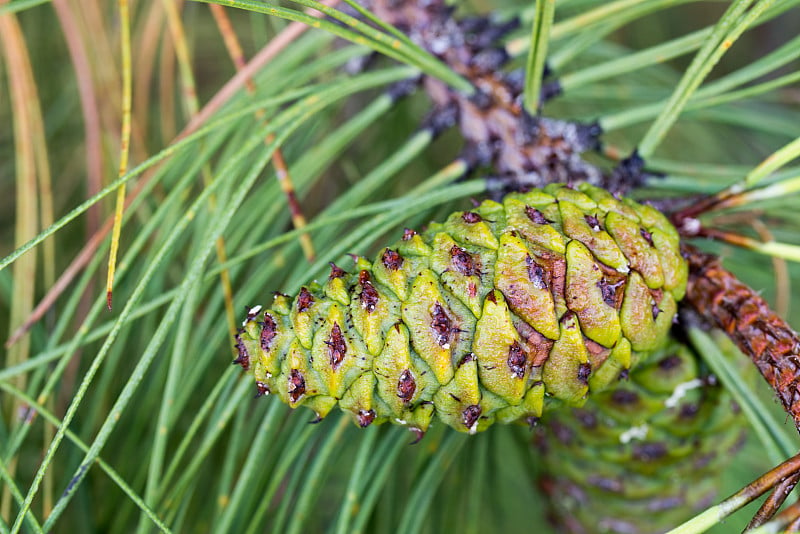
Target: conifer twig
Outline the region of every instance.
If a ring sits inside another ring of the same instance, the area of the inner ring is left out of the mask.
[[[703,532],[748,504],[779,484],[784,479],[800,471],[800,455],[796,455],[756,479],[720,503],[707,509],[707,510],[672,530],[667,534],[690,534]]]
[[[720,259],[688,245],[683,245],[683,252],[689,263],[690,273],[685,300],[704,317],[723,330],[753,362],[776,393],[786,412],[793,418],[796,427],[800,430],[800,337],[779,315],[774,312],[760,295],[740,281],[731,273],[722,267]]]
[[[800,471],[788,476],[780,481],[774,488],[770,494],[746,527],[745,531],[754,528],[763,524],[774,516],[774,515],[794,488],[800,478]]]

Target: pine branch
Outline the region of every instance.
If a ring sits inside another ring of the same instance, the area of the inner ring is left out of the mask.
[[[490,167],[495,174],[490,181],[490,189],[499,189],[504,192],[540,187],[553,183],[576,183],[585,182],[623,193],[639,183],[640,166],[629,166],[622,172],[606,173],[580,156],[583,152],[599,148],[600,128],[595,124],[584,124],[531,115],[524,109],[523,100],[525,77],[523,71],[503,72],[502,68],[511,57],[500,39],[518,25],[518,20],[498,21],[488,17],[453,18],[451,9],[442,2],[429,2],[424,5],[414,2],[403,2],[399,7],[383,0],[376,0],[371,7],[383,19],[397,27],[407,29],[414,41],[472,83],[476,90],[473,95],[464,95],[432,77],[424,77],[421,83],[435,107],[428,125],[435,133],[454,125],[458,126],[464,141],[463,157],[472,169]],[[558,83],[548,83],[542,88],[541,101],[558,94]]]
[[[793,417],[796,426],[800,431],[800,337],[783,319],[770,309],[767,303],[760,295],[737,279],[734,275],[722,267],[720,258],[704,253],[689,245],[683,245],[683,252],[689,263],[690,273],[686,299],[701,315],[723,330],[754,363],[778,396],[787,414]]]

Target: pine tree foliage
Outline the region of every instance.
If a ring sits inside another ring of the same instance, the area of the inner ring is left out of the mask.
[[[528,531],[549,515],[537,486],[545,456],[526,427],[497,425],[474,437],[435,424],[413,448],[406,431],[388,424],[361,429],[334,413],[317,425],[273,399],[253,399],[253,381],[230,363],[237,355],[231,339],[246,312],[278,291],[296,295],[305,283],[327,280],[330,262],[351,269],[351,254],[372,258],[409,228],[420,229],[489,196],[491,168],[462,158],[462,134],[430,121],[431,98],[409,80],[426,79],[468,94],[469,82],[407,38],[415,28],[389,28],[380,20],[341,4],[319,19],[303,10],[323,5],[308,1],[281,4],[228,0],[220,10],[201,3],[11,0],[0,7],[0,154],[0,337],[6,341],[0,376],[0,532],[77,531],[345,532]],[[798,326],[799,164],[797,0],[716,2],[560,0],[549,18],[547,2],[472,2],[460,5],[454,19],[487,13],[499,24],[519,18],[519,25],[501,37],[509,71],[549,67],[541,89],[561,88],[558,95],[539,104],[549,119],[600,125],[602,145],[583,154],[587,162],[609,174],[638,147],[651,178],[631,194],[669,208],[676,198],[745,191],[728,204],[699,218],[703,227],[739,237],[738,244],[697,239],[693,243],[722,257],[726,268],[756,290],[791,324]],[[699,356],[698,371],[717,376],[745,415],[748,443],[715,488],[721,497],[797,451],[798,437],[769,390],[692,329],[685,343]],[[128,184],[111,313],[107,310],[104,286],[114,196],[122,182]],[[126,124],[131,128],[130,163],[117,178],[119,165]],[[125,74],[130,75],[133,99],[129,124],[123,120]],[[47,302],[25,333],[16,334],[43,298]]]

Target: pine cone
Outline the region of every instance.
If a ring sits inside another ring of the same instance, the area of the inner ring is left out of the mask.
[[[337,402],[362,426],[386,420],[408,425],[421,436],[435,416],[458,430],[472,433],[483,430],[496,421],[534,420],[542,415],[545,400],[581,406],[590,390],[600,391],[626,373],[634,361],[663,344],[686,286],[687,266],[680,254],[678,233],[659,211],[584,184],[575,189],[561,185],[506,196],[502,203],[486,201],[472,211],[453,213],[446,222],[433,224],[422,234],[407,230],[402,240],[379,254],[374,262],[359,258],[353,275],[334,266],[326,284],[304,286],[294,299],[278,294],[269,310],[252,309],[237,337],[238,363],[253,373],[260,393],[273,392],[292,407],[306,405],[323,418]]]
[[[543,455],[541,487],[549,497],[550,516],[562,531],[577,534],[608,532],[629,534],[665,532],[711,504],[716,496],[719,475],[745,441],[744,417],[727,392],[710,375],[699,372],[698,363],[687,347],[674,342],[630,373],[630,380],[591,397],[582,408],[547,411],[535,442]],[[719,340],[727,350],[736,350],[726,338]]]

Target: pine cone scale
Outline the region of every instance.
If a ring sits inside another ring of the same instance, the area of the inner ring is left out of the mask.
[[[373,262],[358,257],[354,275],[334,267],[326,284],[305,286],[294,299],[279,294],[269,309],[248,318],[238,340],[242,357],[255,377],[260,391],[273,391],[291,406],[308,405],[322,418],[338,402],[362,426],[391,419],[424,431],[434,417],[463,432],[481,431],[497,420],[540,418],[545,402],[582,405],[591,391],[600,391],[613,382],[643,354],[656,349],[665,339],[683,289],[681,273],[667,272],[679,255],[678,242],[666,219],[633,202],[620,201],[588,184],[576,189],[558,185],[506,197],[502,203],[487,201],[471,211],[452,214],[444,223],[433,223],[423,235],[408,230],[401,241],[383,250]]]

